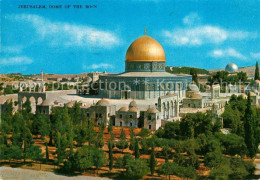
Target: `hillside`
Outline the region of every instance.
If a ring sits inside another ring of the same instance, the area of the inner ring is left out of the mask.
[[[179,67],[167,66],[166,69],[167,72],[174,74],[190,74],[190,71],[192,68],[196,70],[198,74],[209,74],[209,71],[205,69],[198,68],[188,67]]]
[[[243,67],[239,68],[239,71],[242,71],[247,73],[248,78],[254,78],[255,70],[255,66],[250,66],[246,67]]]

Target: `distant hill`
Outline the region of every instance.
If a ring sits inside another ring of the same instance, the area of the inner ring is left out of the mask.
[[[248,78],[254,78],[255,72],[255,66],[249,66],[247,67],[243,67],[239,68],[239,71],[243,71],[243,72],[247,73]]]
[[[210,74],[220,71],[224,71],[224,69],[210,69],[209,72]]]
[[[246,67],[239,67],[239,71],[241,71],[247,73],[248,78],[254,78],[255,70],[255,66],[248,66]],[[211,73],[213,73],[219,71],[224,71],[224,69],[212,69],[208,71]]]
[[[205,69],[198,68],[188,67],[179,67],[167,66],[166,69],[167,72],[175,74],[190,74],[190,69],[196,69],[197,73],[200,74],[209,74],[209,71]]]

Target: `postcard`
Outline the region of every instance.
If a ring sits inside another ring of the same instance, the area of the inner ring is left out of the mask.
[[[108,0],[0,0],[0,179],[162,179],[260,179],[260,78],[258,61],[260,57],[260,0],[230,0]]]

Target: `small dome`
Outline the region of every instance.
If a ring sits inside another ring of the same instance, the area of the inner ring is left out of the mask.
[[[128,108],[126,107],[122,107],[117,111],[122,112],[127,112],[128,110]]]
[[[109,101],[104,99],[99,100],[96,104],[98,106],[109,106]]]
[[[54,104],[53,101],[52,101],[49,99],[45,99],[42,103],[41,105],[44,106],[52,106]]]
[[[199,89],[197,85],[195,84],[189,84],[188,89],[191,91],[199,92]]]
[[[59,104],[60,103],[57,99],[56,101],[55,99],[54,104]]]
[[[137,104],[134,100],[130,102],[129,107],[129,108],[133,107],[137,107]]]
[[[76,101],[71,101],[66,104],[66,105],[71,108],[72,107],[74,106],[75,102]]]
[[[195,93],[191,95],[191,98],[194,99],[202,99],[202,96],[200,94],[196,93]]]
[[[150,113],[158,113],[159,112],[155,107],[152,107],[148,108],[149,109],[145,112]]]
[[[0,99],[0,104],[4,104],[6,101],[5,99]]]
[[[81,100],[77,102],[80,104],[83,104],[86,103]]]
[[[131,109],[130,107],[128,111],[131,112],[138,112],[138,109],[135,107],[131,107]]]
[[[241,95],[243,99],[247,99],[247,95],[243,93],[242,95],[241,93]]]
[[[236,73],[238,70],[238,66],[237,65],[233,63],[228,63],[230,64],[226,65],[225,71],[229,72],[230,73]]]
[[[250,92],[250,96],[255,96],[257,95],[253,92]]]
[[[10,98],[6,100],[6,104],[7,102],[8,104],[12,102],[13,104],[13,100],[14,99]]]

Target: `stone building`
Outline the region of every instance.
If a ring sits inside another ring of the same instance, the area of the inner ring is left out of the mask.
[[[54,102],[49,99],[45,99],[40,105],[36,105],[36,111],[38,111],[42,114],[50,115],[51,113],[51,109],[54,105]]]
[[[158,100],[158,109],[161,113],[161,114],[160,118],[166,120],[175,119],[173,118],[179,117],[179,98],[178,94],[175,94],[169,93],[164,96],[159,97]]]
[[[192,92],[190,92],[188,97],[184,98],[183,101],[183,107],[186,108],[203,108],[204,106],[203,100],[202,96],[198,93]]]
[[[160,112],[154,107],[150,107],[152,108],[148,108],[147,111],[144,112],[144,128],[152,130],[156,130],[160,128],[161,126],[161,121],[162,123],[160,116]]]
[[[101,99],[94,105],[90,106],[90,107],[85,109],[86,115],[89,121],[90,120],[95,120],[97,126],[98,125],[102,123],[106,126],[109,125],[110,119],[114,114],[115,116],[115,106],[111,105],[110,105],[109,101],[105,99]]]
[[[140,111],[138,110],[137,105],[135,101],[131,101],[129,105],[129,108],[125,107],[121,107],[116,113],[115,120],[115,126],[126,127],[133,127],[138,128],[140,115]]]

